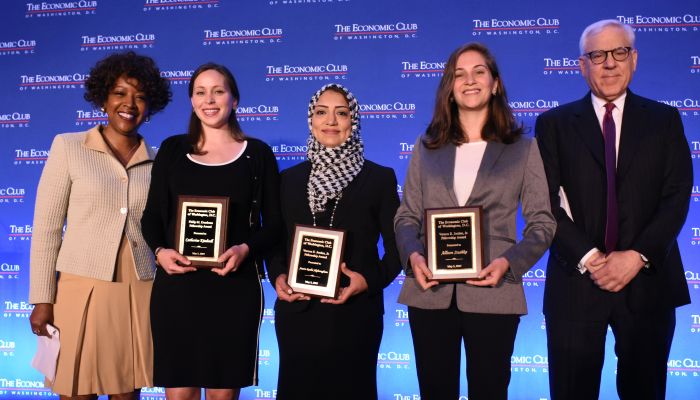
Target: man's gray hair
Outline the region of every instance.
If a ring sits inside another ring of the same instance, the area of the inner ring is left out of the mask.
[[[585,50],[584,49],[587,39],[592,35],[598,33],[607,27],[612,26],[617,27],[624,30],[631,47],[634,48],[635,42],[635,33],[631,26],[622,23],[615,19],[607,19],[595,22],[584,29],[583,33],[581,35],[579,43],[580,54],[583,55]],[[601,49],[593,49],[597,51]]]

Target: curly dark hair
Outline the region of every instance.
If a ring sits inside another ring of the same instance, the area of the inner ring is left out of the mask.
[[[93,104],[97,107],[102,107],[107,99],[110,91],[119,77],[124,76],[135,79],[139,82],[141,90],[145,92],[150,116],[164,109],[172,97],[169,80],[161,77],[159,69],[152,58],[129,51],[122,53],[114,53],[101,60],[90,70],[89,75],[85,82],[86,91],[84,95],[85,100]]]

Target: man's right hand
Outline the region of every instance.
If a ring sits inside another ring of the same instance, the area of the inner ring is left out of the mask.
[[[592,274],[599,269],[604,266],[607,260],[605,254],[600,251],[597,251],[591,255],[586,262],[584,266],[590,274]]]

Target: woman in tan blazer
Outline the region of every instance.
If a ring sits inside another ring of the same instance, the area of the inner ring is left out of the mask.
[[[109,56],[96,64],[85,83],[85,99],[102,109],[108,120],[107,126],[98,125],[85,132],[61,134],[55,137],[38,186],[31,251],[30,301],[35,307],[30,317],[31,330],[38,336],[50,336],[49,323],[59,330],[61,345],[55,379],[47,384],[62,398],[91,399],[106,393],[113,399],[137,399],[141,387],[152,386],[152,350],[148,307],[154,270],[153,255],[145,243],[140,230],[140,220],[146,201],[154,153],[137,131],[142,122],[166,106],[171,96],[168,81],[160,77],[160,72],[152,59],[129,52]]]

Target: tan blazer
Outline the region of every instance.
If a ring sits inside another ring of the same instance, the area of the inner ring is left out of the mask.
[[[396,239],[401,260],[406,267],[407,276],[399,296],[399,303],[423,309],[445,309],[450,306],[454,289],[458,309],[465,312],[503,314],[527,314],[527,309],[522,284],[522,275],[534,265],[548,248],[555,233],[556,223],[551,212],[545,174],[537,145],[532,139],[523,137],[511,144],[488,142],[467,206],[478,205],[483,206],[483,225],[484,267],[494,258],[505,257],[511,265],[502,284],[494,288],[483,288],[460,283],[440,284],[424,292],[417,283],[407,260],[414,250],[424,255],[424,213],[426,208],[458,207],[453,187],[454,168],[456,148],[451,143],[434,150],[427,149],[422,143],[420,138],[416,141],[405,182],[402,201],[395,217]],[[516,243],[516,215],[520,204],[526,224],[521,240]]]
[[[113,279],[117,255],[122,236],[126,233],[135,261],[137,273],[140,280],[152,280],[155,272],[154,257],[143,239],[140,229],[140,221],[146,201],[154,152],[143,140],[125,169],[111,153],[99,131],[99,126],[85,132],[60,134],[55,137],[45,166],[42,173],[37,192],[30,259],[30,303],[54,303],[57,271],[108,281]]]

